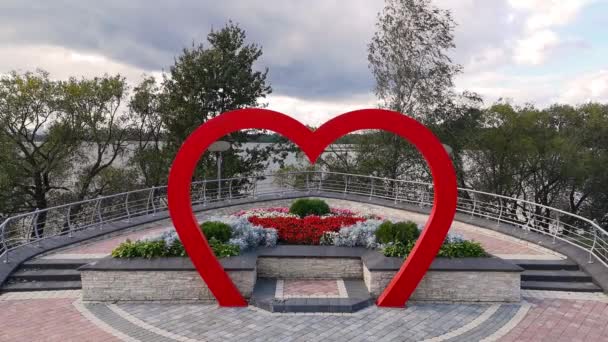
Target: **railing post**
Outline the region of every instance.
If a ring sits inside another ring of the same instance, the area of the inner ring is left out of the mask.
[[[206,206],[206,200],[207,202],[206,195],[206,183],[207,183],[205,179],[203,181],[203,206]]]
[[[229,182],[229,195],[228,202],[231,202],[232,200],[232,179],[230,179]]]
[[[370,194],[369,196],[370,201],[372,197],[373,197],[374,189],[374,178],[371,178]],[[371,175],[369,176],[371,177]]]
[[[9,252],[8,247],[6,243],[6,239],[5,232],[7,224],[10,219],[11,218],[6,218],[0,225],[0,236],[1,240],[4,250],[5,256],[4,263],[9,263]]]
[[[310,193],[310,185],[309,174],[307,171],[306,176],[306,187],[307,193]]]
[[[153,211],[152,216],[155,216],[156,214],[156,206],[154,201],[155,191],[156,187],[154,186],[150,189],[149,198],[151,202]]]
[[[32,222],[32,230],[34,231],[36,239],[36,246],[39,247],[39,242],[40,238],[38,230],[38,224],[39,210],[40,209],[36,208]]]
[[[345,178],[345,186],[344,190],[343,197],[346,197],[346,194],[348,190],[349,178],[349,176],[345,176],[346,180]]]
[[[559,231],[560,221],[560,216],[561,215],[557,214],[557,223],[555,227],[553,237],[552,244],[555,244],[556,242],[556,237]]]
[[[500,223],[501,219],[503,210],[502,201],[503,200],[499,200],[500,207],[499,212],[499,213],[497,221],[497,227]]]
[[[67,216],[68,233],[68,237],[71,238],[73,237],[72,234],[71,215],[71,210],[72,206],[70,205],[68,205]]]
[[[597,228],[595,227],[593,227],[593,231],[594,235],[593,243],[591,248],[589,251],[589,256],[588,263],[590,264],[594,263],[592,256],[593,256],[593,250],[595,249],[597,242]],[[596,219],[595,221],[594,219],[594,223],[599,226],[599,224]]]
[[[394,188],[394,204],[398,203],[397,202],[398,196],[398,184],[397,180],[394,180],[395,183]]]
[[[96,209],[99,222],[100,229],[104,228],[103,227],[103,220],[101,212],[101,202],[102,198],[100,195],[96,203]]]
[[[476,200],[475,196],[471,196],[473,199],[473,207],[471,213],[471,219],[474,215],[474,214],[476,206]]]
[[[129,208],[129,196],[130,192],[127,192],[125,198],[125,207],[127,215],[127,222],[130,222],[131,220],[131,216]]]
[[[320,193],[322,190],[323,175],[324,175],[322,170],[320,173],[320,176],[318,188],[317,192]]]

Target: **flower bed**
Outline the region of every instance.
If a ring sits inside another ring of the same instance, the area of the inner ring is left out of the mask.
[[[235,215],[208,217],[201,228],[216,256],[220,258],[238,255],[243,251],[260,247],[273,247],[277,244],[322,245],[345,247],[363,247],[371,249],[378,249],[387,257],[407,257],[415,244],[422,228],[411,222],[394,222],[387,221],[376,215],[364,215],[347,209],[331,208],[320,200],[301,199],[294,202],[291,208],[283,207],[257,208],[239,211]],[[186,256],[185,250],[175,231],[171,231],[136,242],[126,241],[112,252],[112,256],[120,258],[146,257],[144,258]],[[487,255],[479,243],[465,240],[457,234],[449,234],[439,252],[438,257],[460,258],[467,257],[483,257]]]

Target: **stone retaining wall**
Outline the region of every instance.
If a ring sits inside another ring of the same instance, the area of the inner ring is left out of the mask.
[[[259,277],[288,279],[292,278],[309,279],[327,279],[350,278],[361,278],[362,274],[362,263],[360,258],[328,258],[276,257],[258,257],[257,264],[257,273]]]
[[[416,301],[444,301],[467,302],[517,302],[521,300],[520,285],[520,272],[512,272],[460,271],[437,271],[429,270],[421,281],[410,299]],[[370,271],[364,264],[363,275],[365,284],[373,297],[378,297],[386,287],[398,271]]]
[[[363,248],[344,248],[328,246],[282,246],[269,250],[262,249],[235,257],[220,259],[221,264],[245,298],[251,297],[257,277],[312,279],[362,278],[373,298],[379,296],[403,264],[403,258],[387,258],[377,251],[367,250]],[[107,302],[122,301],[163,301],[182,302],[186,301],[213,302],[214,298],[188,258],[126,259],[106,258],[81,267],[82,291],[83,300]],[[436,258],[411,298],[420,301],[495,302],[515,302],[520,300],[520,279],[521,267],[497,258],[472,258],[452,259]]]
[[[117,301],[136,301],[157,302],[161,301],[174,302],[215,302],[215,298],[199,275],[196,271],[148,271],[144,270],[138,271],[105,271],[83,270],[81,274],[82,284],[82,300],[87,301],[112,302]],[[255,270],[249,271],[228,271],[229,276],[245,298],[249,298],[252,294],[256,278]]]

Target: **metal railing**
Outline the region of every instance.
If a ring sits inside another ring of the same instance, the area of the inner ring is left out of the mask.
[[[290,193],[308,193],[331,192],[346,195],[357,195],[390,200],[396,204],[403,203],[430,208],[433,204],[433,185],[428,183],[389,179],[369,176],[321,171],[304,171],[302,172],[278,173],[259,176],[198,181],[192,183],[190,195],[193,205],[204,205],[214,202],[248,198],[255,199],[261,196],[280,198]],[[104,224],[119,221],[129,221],[137,216],[152,215],[167,210],[167,186],[162,186],[116,194],[35,211],[10,217],[0,224],[0,258],[9,263],[9,253],[23,245],[36,244],[46,238],[64,235],[70,237],[76,232],[87,229],[103,229]],[[597,259],[608,268],[608,234],[594,221],[562,210],[523,200],[470,189],[459,188],[457,209],[460,213],[493,221],[510,224],[526,233],[535,232],[550,236],[554,242],[563,241],[588,252],[590,263]]]

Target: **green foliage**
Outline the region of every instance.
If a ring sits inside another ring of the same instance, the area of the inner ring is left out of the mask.
[[[406,244],[398,241],[392,244],[387,245],[382,251],[385,256],[390,257],[406,257],[411,251],[415,245],[415,241],[411,241]]]
[[[134,242],[127,240],[114,249],[111,254],[113,258],[143,258],[172,257],[185,257],[187,254],[182,244],[179,240],[175,240],[171,245],[167,246],[164,240],[150,241],[136,241]],[[220,258],[235,256],[240,254],[240,248],[237,246],[223,243],[214,238],[210,238],[209,244],[215,255]]]
[[[202,231],[208,241],[214,239],[221,243],[226,243],[231,238],[232,232],[230,226],[226,223],[214,221],[207,221],[199,225]]]
[[[310,215],[315,215],[319,216],[324,215],[330,213],[330,208],[328,204],[324,201],[319,199],[299,199],[293,202],[289,210],[290,213],[297,215],[303,218]]]
[[[221,258],[235,256],[240,254],[240,250],[239,246],[228,244],[222,243],[214,238],[209,239],[209,244],[217,258]]]
[[[382,244],[394,243],[399,242],[404,245],[406,245],[410,242],[416,240],[420,234],[416,224],[410,221],[393,223],[390,221],[384,221],[379,227],[375,234],[378,242]]]
[[[488,255],[483,248],[478,242],[470,241],[461,241],[463,242],[448,243],[444,243],[441,247],[436,257],[456,258],[477,257],[488,257]],[[385,256],[390,257],[407,257],[413,249],[416,241],[411,241],[407,243],[403,243],[399,241],[385,246],[382,251]]]
[[[440,250],[437,255],[439,257],[457,258],[472,257],[487,257],[487,254],[483,248],[480,243],[466,240],[461,242],[443,244]]]
[[[112,257],[119,258],[131,258],[140,257],[145,258],[164,257],[169,256],[167,249],[163,240],[153,241],[138,241],[132,242],[128,240],[122,243],[116,248],[111,253]]]

